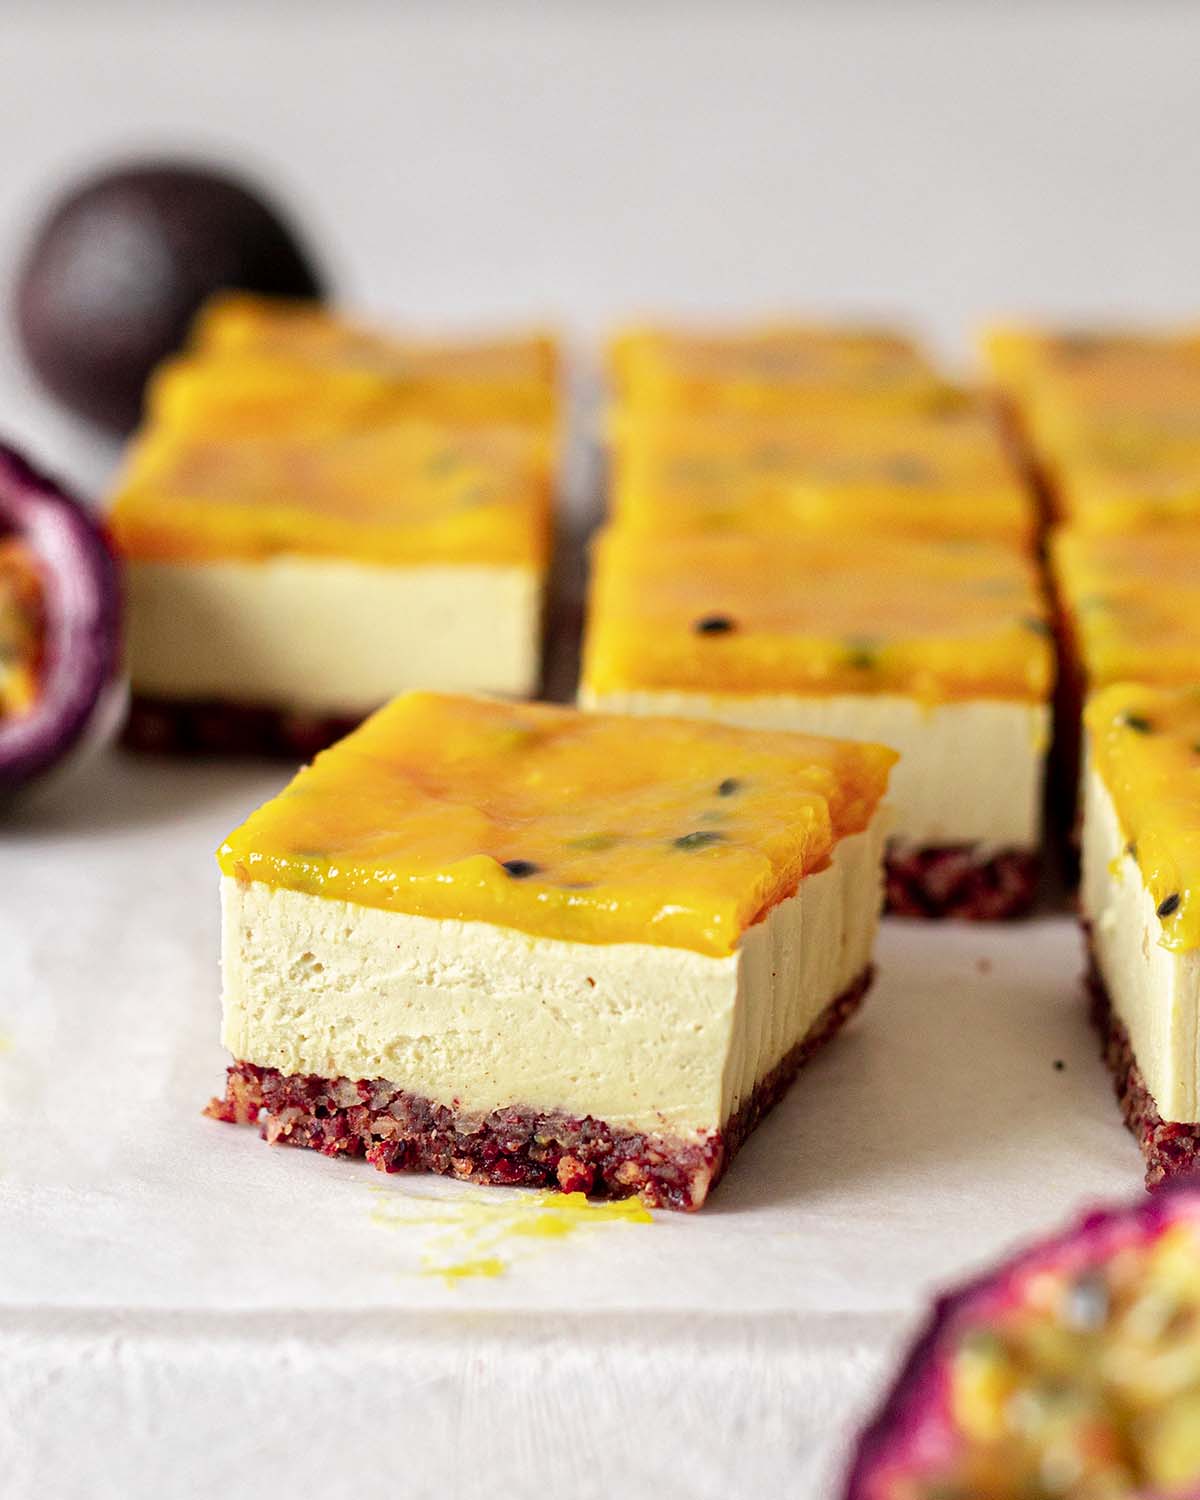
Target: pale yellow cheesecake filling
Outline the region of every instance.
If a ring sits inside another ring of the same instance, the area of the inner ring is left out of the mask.
[[[898,845],[916,847],[971,843],[995,849],[1035,849],[1040,841],[1044,762],[1050,735],[1050,710],[1047,704],[1004,699],[982,699],[929,704],[894,694],[778,695],[746,696],[651,690],[596,694],[584,687],[579,704],[590,710],[712,719],[744,727],[800,731],[837,738],[881,742],[901,752],[889,781],[893,841]]]
[[[444,565],[378,566],[355,561],[284,554],[261,562],[129,562],[127,566],[128,658],[135,692],[178,700],[208,699],[305,712],[361,715],[407,689],[433,687],[520,697],[532,696],[539,681],[542,579],[536,569],[514,565]]]
[[[601,1119],[614,1127],[685,1138],[717,1130],[869,964],[882,896],[881,861],[887,809],[881,809],[864,832],[841,839],[828,866],[804,877],[798,889],[746,932],[734,954],[722,957],[650,943],[584,943],[545,938],[483,922],[433,919],[223,876],[223,1043],[236,1058],[283,1072],[360,1079],[381,1078],[424,1098],[472,1114],[507,1106]]]

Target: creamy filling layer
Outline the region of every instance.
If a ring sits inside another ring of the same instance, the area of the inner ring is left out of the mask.
[[[525,698],[536,690],[540,668],[541,577],[531,567],[471,565],[378,566],[343,560],[282,556],[262,562],[176,563],[130,561],[127,569],[128,655],[134,690],[155,697],[216,700],[291,710],[353,715],[363,714],[403,691],[415,688],[478,691]]]
[[[1049,705],[990,699],[930,705],[900,695],[874,694],[740,696],[658,691],[633,691],[597,695],[584,688],[579,693],[580,706],[594,710],[713,719],[746,727],[788,730],[887,744],[901,753],[889,782],[888,800],[893,810],[893,843],[914,848],[976,842],[987,849],[1033,849],[1040,843],[1043,766],[1050,733]]]
[[[589,944],[542,938],[482,922],[440,921],[223,877],[223,1043],[236,1058],[289,1073],[385,1079],[413,1093],[467,1113],[483,1113],[509,1105],[603,1120],[614,1127],[685,1138],[715,1131],[869,963],[882,895],[881,864],[885,818],[879,814],[869,828],[840,842],[828,867],[803,879],[799,889],[746,932],[736,953],[722,958],[648,943]]]
[[[1083,916],[1090,924],[1094,957],[1114,1010],[1126,1028],[1142,1076],[1164,1121],[1193,1123],[1200,1121],[1200,950],[1173,951],[1161,946],[1162,925],[1135,858],[1129,854],[1110,793],[1095,769],[1086,771],[1085,782],[1080,903]]]

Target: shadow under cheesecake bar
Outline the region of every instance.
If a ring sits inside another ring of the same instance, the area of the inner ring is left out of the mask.
[[[894,755],[880,747],[661,720],[651,724],[551,707],[413,693],[391,705],[305,770],[222,847],[224,1042],[234,1057],[224,1097],[209,1107],[219,1119],[260,1123],[268,1140],[365,1158],[384,1170],[430,1170],[481,1182],[547,1185],[683,1208],[699,1207],[742,1141],[807,1059],[851,1015],[867,989],[881,892],[882,796]]]

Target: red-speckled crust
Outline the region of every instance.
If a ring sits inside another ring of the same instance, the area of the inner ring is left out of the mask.
[[[1032,1270],[1066,1265],[1068,1273],[1105,1260],[1118,1245],[1153,1235],[1179,1216],[1200,1217],[1200,1178],[1176,1180],[1159,1192],[1130,1206],[1101,1208],[1085,1214],[1070,1228],[1011,1257],[986,1273],[939,1297],[877,1412],[857,1440],[842,1493],[843,1500],[884,1500],[879,1479],[892,1467],[903,1473],[905,1457],[919,1441],[940,1450],[948,1427],[943,1398],[946,1360],[959,1327],[986,1321],[1009,1300],[1020,1283]]]
[[[185,756],[217,756],[242,755],[305,762],[358,726],[359,717],[299,713],[213,701],[159,699],[134,694],[121,740],[126,747],[140,752]]]
[[[985,921],[1006,920],[1026,914],[1035,903],[1040,872],[1040,857],[1036,851],[1014,849],[983,852],[973,845],[951,845],[889,852],[885,872],[886,908],[891,914],[923,918],[956,918]]]
[[[723,1130],[698,1143],[614,1129],[601,1120],[507,1108],[482,1117],[468,1116],[405,1091],[384,1080],[326,1079],[316,1075],[288,1075],[240,1061],[229,1068],[225,1096],[211,1101],[205,1113],[229,1123],[258,1123],[268,1143],[307,1147],[331,1156],[363,1156],[382,1171],[429,1171],[480,1183],[582,1191],[593,1197],[622,1198],[638,1194],[651,1206],[692,1211],[701,1205],[751,1131],[783,1095],[803,1064],[841,1028],[862,1002],[873,978],[870,968],[822,1012],[804,1039],[765,1077]]]
[[[1089,948],[1088,986],[1091,1019],[1100,1036],[1104,1061],[1110,1072],[1124,1122],[1135,1138],[1146,1162],[1146,1189],[1156,1189],[1169,1180],[1200,1172],[1200,1124],[1163,1121],[1138,1067],[1127,1031],[1113,1010],[1108,992]]]

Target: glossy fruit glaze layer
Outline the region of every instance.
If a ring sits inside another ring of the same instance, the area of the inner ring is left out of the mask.
[[[692,331],[652,327],[632,328],[619,335],[610,346],[610,365],[618,399],[629,411],[719,411],[749,413],[805,411],[817,406],[836,408],[849,396],[871,407],[890,405],[898,409],[932,409],[955,398],[907,337],[889,330],[811,325],[781,324],[716,331]]]
[[[1083,673],[1092,689],[1123,680],[1168,684],[1189,682],[1197,677],[1196,639],[1200,623],[1200,528],[1157,528],[1131,535],[1097,534],[1068,527],[1052,537],[1051,554],[1059,597],[1069,622]]]
[[[308,303],[292,303],[232,294],[218,298],[201,313],[190,350],[160,367],[147,392],[147,410],[152,424],[208,436],[258,434],[303,428],[328,434],[352,426],[413,418],[464,424],[528,423],[552,434],[559,413],[559,357],[555,339],[537,332],[506,338],[403,339],[346,319]]]
[[[664,719],[647,720],[415,692],[398,699],[313,763],[224,842],[218,859],[225,874],[331,898],[440,918],[488,921],[548,937],[590,942],[648,941],[718,955],[731,954],[745,929],[827,862],[837,840],[868,825],[883,795],[895,753],[883,747]]]
[[[873,534],[804,535],[692,534],[664,538],[616,527],[601,535],[594,546],[592,595],[583,671],[584,685],[593,693],[654,689],[737,695],[899,693],[930,703],[989,697],[1041,702],[1050,696],[1055,659],[1045,603],[1033,562],[1013,548],[977,541],[919,541]]]
[[[1024,480],[1007,452],[991,410],[964,397],[963,405],[938,414],[855,413],[843,418],[763,418],[618,416],[614,423],[613,514],[622,524],[661,530],[776,530],[799,526],[890,531],[919,536],[983,536],[1029,544],[1034,534],[1035,511]]]
[[[1156,907],[1163,945],[1177,951],[1200,947],[1200,684],[1175,690],[1116,683],[1092,697],[1084,713],[1090,763],[1111,796],[1123,836]]]
[[[1169,331],[1104,329],[1054,332],[1025,329],[996,329],[985,344],[995,381],[1005,393],[1022,435],[1036,457],[1057,515],[1085,527],[1112,532],[1165,523],[1194,524],[1200,517],[1200,493],[1196,481],[1200,439],[1200,328]]]
[[[304,430],[261,436],[186,434],[152,426],[134,447],[117,489],[110,520],[119,547],[130,558],[155,561],[262,560],[278,554],[348,558],[379,565],[448,564],[544,565],[549,547],[553,455],[542,433],[517,426],[460,428],[418,421],[398,421],[324,433]]]

